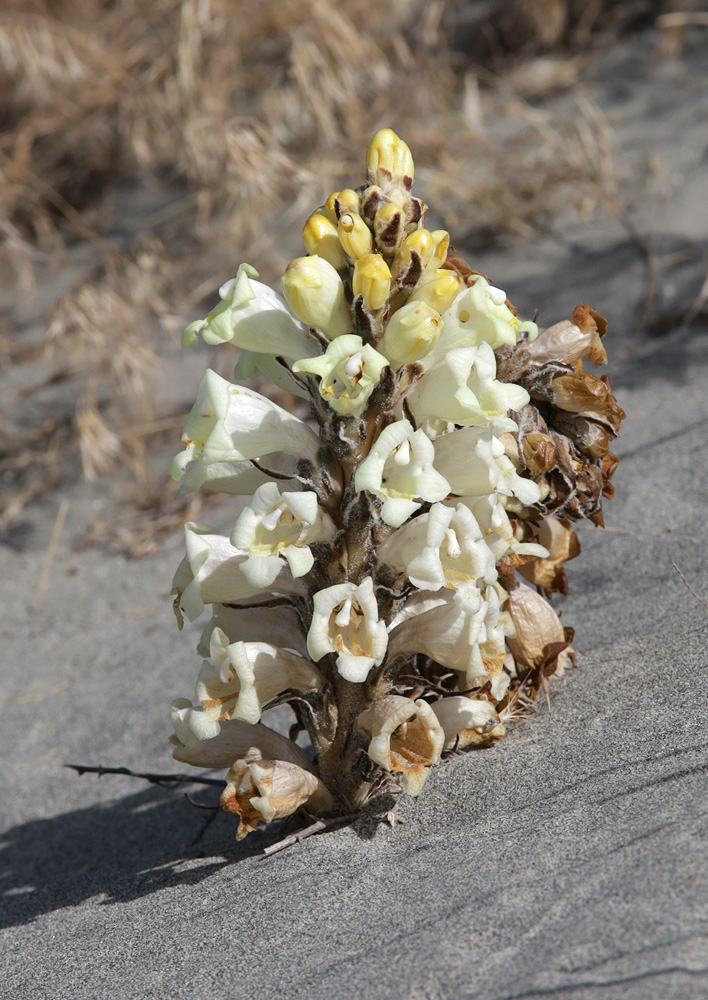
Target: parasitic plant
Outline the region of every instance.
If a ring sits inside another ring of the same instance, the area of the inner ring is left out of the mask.
[[[194,620],[211,604],[211,616],[198,648],[203,657],[194,701],[178,698],[172,705],[174,758],[196,766],[229,768],[220,808],[239,815],[238,837],[301,808],[318,817],[353,812],[384,789],[418,795],[432,766],[453,750],[491,746],[548,681],[573,659],[572,630],[563,627],[547,598],[567,591],[564,563],[580,552],[572,522],[585,517],[602,525],[601,500],[610,496],[617,459],[609,449],[624,415],[611,394],[609,380],[584,371],[583,360],[603,364],[605,321],[587,305],[578,306],[570,319],[540,332],[534,322],[522,322],[507,295],[453,253],[448,232],[424,228],[425,205],[411,193],[414,169],[410,150],[389,128],[376,133],[366,153],[366,184],[335,193],[308,219],[302,232],[307,254],[290,262],[282,278],[282,296],[260,282],[248,263],[220,288],[221,300],[206,318],[188,325],[182,343],[230,344],[240,349],[235,378],[265,377],[308,404],[300,418],[252,389],[207,370],[171,470],[183,495],[198,488],[251,498],[226,537],[199,523],[186,523],[186,555],[174,578],[175,612]],[[286,702],[295,713],[289,739],[263,723],[269,708]],[[306,748],[295,742],[301,732],[310,739]]]

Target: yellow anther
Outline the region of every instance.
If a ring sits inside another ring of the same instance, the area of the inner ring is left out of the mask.
[[[355,296],[362,295],[365,308],[369,311],[375,311],[381,308],[386,302],[390,293],[391,273],[386,263],[381,255],[377,253],[368,253],[356,261],[352,278],[352,287]]]

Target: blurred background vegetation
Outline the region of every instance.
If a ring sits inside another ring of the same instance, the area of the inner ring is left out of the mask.
[[[6,376],[0,412],[0,531],[9,532],[26,505],[70,478],[96,479],[119,468],[134,511],[142,512],[113,536],[112,546],[135,556],[153,550],[161,531],[199,513],[199,498],[175,504],[172,487],[149,457],[167,440],[176,444],[184,414],[155,376],[176,351],[181,327],[213,304],[216,287],[247,259],[266,281],[276,281],[288,260],[299,252],[303,221],[331,191],[363,182],[363,151],[378,127],[392,126],[414,150],[417,194],[437,210],[432,221],[452,230],[458,249],[482,250],[550,231],[559,215],[584,220],[601,211],[619,216],[632,195],[632,178],[624,176],[605,117],[583,94],[583,74],[593,54],[649,23],[663,26],[663,55],[675,55],[696,4],[671,0],[351,0],[30,0],[5,0],[0,17],[0,284],[6,307],[0,320],[0,359]]]

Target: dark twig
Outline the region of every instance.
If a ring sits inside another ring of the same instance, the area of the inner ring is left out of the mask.
[[[201,784],[222,787],[226,785],[226,780],[201,777],[184,774],[159,774],[139,772],[135,772],[125,767],[109,767],[86,765],[64,764],[66,768],[74,769],[80,776],[86,773],[95,773],[100,777],[107,774],[123,775],[142,779],[154,784],[164,787],[172,787],[177,784],[188,783]]]

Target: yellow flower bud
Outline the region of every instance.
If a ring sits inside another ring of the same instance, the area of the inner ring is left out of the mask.
[[[327,199],[324,206],[326,215],[330,222],[336,226],[338,219],[336,212],[335,204],[340,192],[333,192]]]
[[[367,182],[379,185],[385,190],[392,185],[404,187],[410,191],[414,175],[413,159],[409,147],[390,129],[381,129],[375,134],[370,143],[366,153]]]
[[[443,327],[443,322],[439,313],[425,302],[409,302],[393,314],[386,327],[384,336],[376,348],[389,360],[392,370],[419,360],[427,355],[435,343]]]
[[[462,286],[462,280],[453,272],[446,269],[440,269],[425,275],[415,288],[408,301],[424,302],[441,314],[449,308]]]
[[[426,268],[432,257],[435,249],[435,243],[432,235],[427,229],[421,228],[414,231],[407,236],[396,253],[391,270],[394,277],[408,269],[413,253],[417,254],[421,261],[423,268]]]
[[[392,201],[381,206],[377,211],[374,218],[374,231],[377,243],[382,249],[392,251],[397,247],[403,234],[404,223],[403,210]]]
[[[338,224],[338,236],[345,253],[350,260],[356,260],[372,251],[373,243],[373,236],[362,216],[348,212],[340,216]]]
[[[443,230],[436,230],[431,233],[434,245],[434,251],[430,260],[426,266],[426,270],[433,270],[442,267],[446,260],[450,242],[449,232]]]
[[[303,229],[303,241],[309,254],[316,255],[326,260],[339,271],[347,265],[346,257],[339,241],[336,227],[328,218],[315,212],[307,221]]]
[[[381,308],[386,302],[390,293],[391,273],[386,263],[381,255],[377,253],[369,253],[355,261],[352,283],[353,292],[355,296],[362,294],[365,308],[369,311],[375,311]]]
[[[346,301],[343,283],[333,266],[317,255],[295,258],[288,266],[282,278],[282,289],[289,308],[298,319],[322,332],[329,340],[352,331],[352,320]]]
[[[330,195],[325,203],[325,211],[328,218],[332,223],[336,225],[340,217],[344,214],[349,213],[357,215],[361,213],[361,201],[359,196],[355,190],[351,189],[345,189],[339,192],[334,192]]]

